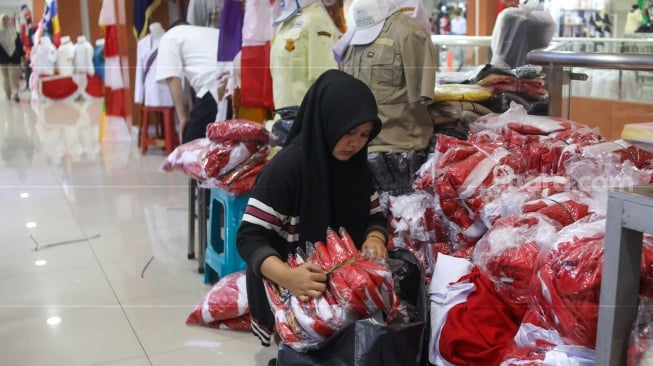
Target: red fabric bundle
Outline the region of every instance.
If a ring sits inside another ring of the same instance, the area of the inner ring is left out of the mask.
[[[70,97],[77,92],[78,86],[73,80],[72,76],[70,77],[60,77],[48,80],[41,81],[42,91],[43,96],[52,99],[64,99]]]
[[[246,142],[250,141],[260,144],[269,144],[271,141],[271,136],[269,131],[261,124],[253,121],[241,119],[231,119],[233,120],[220,121],[212,123],[207,126],[206,137],[212,141],[220,143],[229,142]]]
[[[98,75],[87,75],[87,83],[85,91],[88,95],[95,97],[102,97],[104,94],[104,84],[102,78]]]
[[[199,324],[215,328],[224,328],[240,330],[250,330],[249,325],[251,322],[248,315],[249,313],[246,288],[245,274],[244,270],[227,275],[219,280],[203,298],[187,318],[185,324]]]
[[[590,348],[595,348],[595,343],[597,326],[600,285],[603,265],[603,244],[605,225],[605,220],[591,223],[578,222],[565,228],[560,232],[558,241],[551,250],[542,257],[532,285],[531,292],[535,298],[535,305],[539,307],[544,315],[549,328],[557,330],[570,344],[580,345]]]
[[[304,258],[301,252],[288,260],[288,264],[292,267],[300,266],[307,261],[318,265],[328,273],[327,288],[321,298],[312,298],[303,302],[286,290],[269,280],[264,279],[267,296],[275,316],[275,327],[284,343],[298,351],[310,349],[320,342],[348,324],[358,319],[367,317],[380,310],[384,310],[388,315],[388,319],[407,316],[405,309],[395,294],[392,274],[387,265],[366,260],[358,252],[354,243],[343,228],[339,234],[328,228],[326,243],[318,242],[308,248],[308,257]]]
[[[518,324],[514,322],[509,311],[496,294],[491,280],[481,274],[476,267],[471,274],[462,277],[459,281],[473,281],[476,290],[468,296],[467,301],[453,307],[449,312],[441,331],[439,346],[440,354],[449,362],[460,366],[471,365],[497,365],[504,359],[512,344],[512,340],[518,330]]]

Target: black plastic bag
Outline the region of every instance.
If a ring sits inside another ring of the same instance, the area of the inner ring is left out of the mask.
[[[412,186],[417,172],[426,160],[427,156],[427,152],[423,150],[421,151],[410,150],[400,153],[373,152],[368,154],[368,165],[372,173],[375,187],[380,194],[385,193],[395,196],[410,193],[414,190]]]
[[[395,248],[389,252],[389,263],[394,275],[397,294],[411,311],[409,323],[393,323],[386,326],[383,321],[383,315],[379,313],[375,317],[359,320],[342,329],[321,343],[317,349],[304,352],[298,352],[283,344],[279,345],[277,365],[288,366],[337,366],[345,365],[358,366],[409,366],[428,365],[428,341],[430,333],[429,311],[423,274],[415,256],[404,248]]]
[[[275,110],[275,111],[280,117],[280,119],[275,121],[272,126],[271,132],[278,137],[280,146],[284,146],[299,107],[297,106],[289,106],[291,107],[286,107]]]

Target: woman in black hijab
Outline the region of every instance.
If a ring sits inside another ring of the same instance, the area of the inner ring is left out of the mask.
[[[259,337],[263,345],[268,346],[274,326],[274,317],[269,306],[262,281],[263,275],[301,298],[320,297],[325,288],[326,276],[319,266],[308,263],[292,269],[283,262],[299,247],[305,249],[305,242],[325,241],[327,228],[345,228],[361,251],[369,252],[372,256],[387,257],[385,220],[367,163],[367,145],[381,130],[381,122],[377,114],[377,106],[372,92],[363,82],[341,71],[329,70],[322,74],[307,92],[298,111],[284,148],[277,153],[259,175],[249,200],[237,237],[238,251],[247,264],[247,290],[253,333]]]

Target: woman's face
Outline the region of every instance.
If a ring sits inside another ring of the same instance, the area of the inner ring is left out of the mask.
[[[338,141],[331,154],[339,161],[346,161],[359,152],[366,145],[373,130],[373,121],[368,121],[359,125],[342,136]]]
[[[10,24],[10,20],[9,16],[6,15],[2,17],[2,25],[3,29],[5,29],[9,28]]]

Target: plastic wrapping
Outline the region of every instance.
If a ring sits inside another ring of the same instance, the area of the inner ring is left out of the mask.
[[[367,318],[381,310],[386,314],[388,322],[394,319],[405,319],[407,314],[394,290],[393,278],[387,264],[364,258],[357,250],[349,235],[341,228],[340,235],[328,228],[326,243],[319,242],[308,245],[308,254],[298,252],[287,261],[291,267],[301,266],[305,261],[319,265],[327,274],[327,287],[322,297],[301,301],[288,291],[268,279],[264,279],[267,296],[275,316],[275,326],[284,344],[296,351],[304,351],[316,348],[323,341],[342,328],[358,319]]]
[[[220,279],[203,298],[187,318],[185,324],[198,324],[210,327],[228,329],[249,330],[249,328],[243,328],[251,322],[248,317],[249,311],[246,288],[245,271],[239,271],[226,276]]]
[[[278,364],[285,366],[339,366],[343,365],[362,366],[410,366],[425,365],[427,360],[428,322],[428,310],[423,275],[414,256],[404,249],[395,248],[389,251],[389,261],[395,283],[395,289],[403,304],[410,309],[408,322],[396,321],[386,324],[380,312],[368,318],[355,321],[341,329],[312,349],[304,352],[298,352],[284,343],[279,344]]]
[[[415,179],[415,174],[425,161],[427,155],[425,151],[418,151],[411,150],[400,153],[390,153],[374,152],[368,154],[368,164],[372,173],[375,185],[380,194],[385,193],[392,195],[399,195],[408,193],[413,191],[412,185]]]
[[[493,65],[506,66],[512,69],[526,64],[526,56],[528,52],[535,49],[547,47],[551,41],[554,34],[556,26],[553,17],[548,13],[541,11],[533,11],[528,8],[509,8],[503,10],[498,16],[493,30],[491,48],[493,56],[491,62]]]
[[[449,241],[448,232],[435,206],[434,197],[426,192],[417,192],[390,198],[388,206],[391,213],[389,224],[392,232],[392,242],[394,247],[405,248],[415,255],[421,266],[428,283],[432,275],[438,251],[446,248],[433,248],[440,243],[444,244]]]
[[[650,365],[653,360],[653,298],[644,296],[640,296],[639,301],[637,317],[632,328],[627,356],[627,366],[645,366]]]
[[[559,225],[539,214],[524,214],[526,215],[507,217],[499,219],[481,239],[476,245],[473,255],[473,261],[487,277],[492,280],[497,294],[508,307],[514,319],[521,320],[528,308],[530,301],[530,281],[536,267],[536,260],[541,250],[548,247],[556,238]]]
[[[594,349],[596,340],[600,287],[603,265],[603,248],[605,232],[605,220],[593,221],[589,218],[573,224],[561,230],[553,247],[547,252],[543,252],[538,259],[538,267],[531,283],[531,292],[534,297],[534,314],[541,314],[535,322],[545,328],[557,331],[567,345],[579,345]],[[526,318],[525,322],[532,321]]]
[[[206,137],[212,141],[217,143],[232,142],[239,142],[250,141],[259,144],[265,144],[276,145],[276,137],[269,132],[262,124],[253,121],[241,119],[231,119],[233,120],[219,121],[211,123],[206,127]]]

